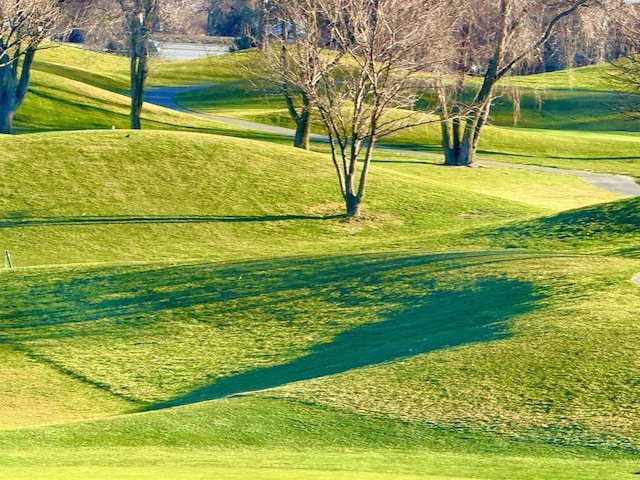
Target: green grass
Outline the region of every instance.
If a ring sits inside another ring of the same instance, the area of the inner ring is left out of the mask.
[[[278,387],[267,395],[284,396],[357,413],[439,426],[446,429],[464,428],[494,436],[546,443],[624,448],[638,447],[638,363],[627,361],[638,353],[637,315],[640,308],[636,287],[628,280],[640,266],[637,260],[600,257],[561,257],[516,253],[480,253],[472,254],[381,254],[361,256],[294,258],[223,264],[196,264],[8,271],[2,274],[6,292],[2,300],[3,343],[89,386],[140,405],[154,407],[189,403],[243,392]]]
[[[640,178],[636,164],[638,159],[638,122],[618,111],[626,101],[624,94],[614,92],[603,67],[585,67],[574,70],[511,78],[507,83],[523,88],[522,114],[517,128],[513,128],[514,121],[510,102],[503,98],[498,99],[492,111],[491,126],[485,128],[481,137],[479,151],[481,157],[511,162],[592,170],[597,172],[629,174]],[[178,103],[192,110],[293,128],[293,123],[287,113],[284,102],[276,90],[267,86],[258,87],[248,79],[245,69],[229,70],[229,60],[218,68],[214,58],[212,71],[221,70],[228,81],[199,90],[182,93],[177,96]],[[439,126],[428,125],[407,130],[382,140],[382,144],[439,152]],[[323,133],[323,127],[316,121],[314,132]],[[540,108],[535,98],[539,94],[542,101]]]
[[[0,250],[10,251],[15,268],[0,270],[0,477],[5,478],[175,478],[498,479],[632,479],[639,466],[640,298],[631,277],[639,271],[637,200],[604,192],[570,176],[505,168],[449,169],[428,155],[379,150],[374,159],[363,219],[344,221],[337,181],[324,144],[311,153],[280,145],[281,137],[242,130],[155,107],[145,108],[144,131],[127,131],[126,58],[62,47],[39,52],[30,92],[15,121],[22,135],[0,137]],[[577,69],[568,91],[565,72],[511,80],[528,88],[549,88],[546,111],[536,113],[527,90],[521,128],[508,128],[508,113],[500,106],[480,145],[484,158],[638,175],[638,133],[593,131],[602,127],[624,128],[603,106],[617,98],[590,69]],[[250,71],[256,52],[185,62],[153,62],[150,85],[213,84],[180,99],[191,108],[285,124],[280,99],[253,88]],[[398,134],[387,142],[438,152],[434,125]]]
[[[563,455],[557,447],[507,443],[498,440],[480,441],[471,434],[451,432],[381,419],[363,417],[330,409],[287,401],[243,398],[213,402],[159,413],[129,416],[73,425],[6,431],[1,434],[0,472],[13,478],[81,478],[88,473],[101,478],[200,478],[211,475],[226,478],[292,478],[389,479],[437,479],[448,478],[471,479],[611,479],[631,477],[638,464],[630,457],[623,455],[595,455],[587,449],[569,449],[570,456]],[[30,446],[17,452],[14,446],[29,438]],[[453,446],[457,448],[456,454],[447,450]]]
[[[505,98],[498,98],[494,103],[491,115],[491,123],[500,126],[514,126],[514,122],[518,127],[551,130],[608,131],[638,131],[640,127],[633,117],[623,113],[629,99],[618,92],[606,91],[562,89],[551,89],[538,93],[541,103],[529,89],[522,90],[521,116],[516,120],[513,115],[513,108],[511,102]]]
[[[389,249],[398,247],[448,249],[438,237],[444,233],[459,237],[459,233],[473,228],[536,216],[618,198],[575,179],[533,172],[498,169],[455,170],[422,163],[411,163],[410,158],[382,153],[372,170],[364,220],[353,222],[325,217],[342,214],[343,208],[330,160],[324,155],[272,144],[266,151],[259,142],[192,133],[152,131],[134,132],[118,130],[50,133],[0,138],[1,161],[0,204],[2,248],[10,251],[16,266],[75,263],[248,258],[302,254]],[[514,192],[514,181],[523,186]]]
[[[592,90],[592,91],[615,90],[610,77],[611,73],[609,65],[595,65],[524,76],[514,76],[509,78],[509,82],[519,86],[531,88],[558,89]]]
[[[601,245],[611,249],[625,243],[625,238],[630,235],[634,235],[640,226],[640,220],[638,212],[638,199],[634,198],[626,201],[616,202],[562,212],[557,215],[501,227],[485,234],[495,239],[496,244],[513,246],[518,248],[537,247],[545,246],[550,248],[560,245],[569,245],[573,247],[579,245],[597,248]]]

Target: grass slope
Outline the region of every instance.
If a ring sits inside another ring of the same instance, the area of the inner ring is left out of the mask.
[[[512,105],[503,97],[496,101],[490,124],[483,132],[480,142],[480,157],[513,162],[592,170],[597,172],[629,174],[640,178],[638,167],[638,123],[618,111],[626,101],[625,95],[614,91],[606,77],[604,67],[597,66],[509,79],[509,84],[521,88],[523,97],[518,128],[513,127]],[[220,72],[225,81],[199,90],[184,92],[176,97],[178,102],[187,108],[202,112],[235,117],[292,128],[294,127],[280,94],[267,86],[258,87],[246,78],[246,68],[234,68],[232,62],[213,59],[208,61],[212,72]],[[439,127],[434,125],[413,128],[384,139],[382,143],[438,152],[440,139]],[[322,127],[318,124],[314,130],[322,134]]]
[[[240,478],[435,479],[439,478],[604,479],[630,478],[639,469],[634,456],[640,447],[638,287],[628,281],[638,270],[635,200],[622,200],[567,176],[496,168],[444,169],[416,155],[382,151],[375,157],[364,219],[346,223],[328,156],[234,136],[274,139],[156,108],[147,108],[146,131],[109,130],[126,125],[126,62],[122,58],[62,48],[39,52],[32,91],[16,120],[22,131],[97,128],[109,131],[51,132],[0,138],[0,248],[11,252],[16,268],[0,271],[0,350],[3,405],[0,409],[0,475],[9,478]],[[561,162],[636,174],[637,134],[555,132],[494,127],[487,130],[484,153],[536,162]],[[249,82],[238,73],[255,58],[253,53],[194,62],[155,62],[152,84],[217,81],[210,90],[231,113],[278,117],[260,94],[238,103]],[[549,122],[558,125],[599,124],[583,111],[573,120],[558,111]],[[403,133],[391,141],[406,145],[423,143],[430,130]],[[614,247],[624,257],[577,254]],[[559,94],[559,106],[570,105],[572,92]],[[168,130],[200,130],[222,136]]]
[[[640,266],[634,259],[540,256],[523,253],[412,255],[398,254],[301,258],[234,263],[85,268],[2,272],[6,293],[2,300],[3,342],[39,361],[112,395],[145,405],[164,400],[159,406],[182,404],[273,387],[283,387],[270,393],[351,411],[452,428],[467,428],[490,435],[555,443],[630,448],[638,448],[638,362],[628,361],[639,354],[637,287],[628,280]]]
[[[638,211],[640,201],[636,198],[628,200],[604,204],[574,210],[566,211],[554,216],[541,218],[526,222],[518,223],[487,232],[494,239],[496,244],[503,245],[507,243],[513,247],[524,248],[534,246],[539,247],[543,246],[548,247],[563,245],[575,247],[580,246],[595,248],[600,245],[613,249],[627,243],[626,239],[635,234],[640,226],[640,219]]]
[[[308,253],[357,251],[406,247],[450,248],[437,238],[444,233],[459,238],[459,233],[473,228],[555,212],[562,209],[618,198],[571,178],[534,172],[493,169],[455,170],[427,164],[402,161],[408,158],[381,154],[373,168],[367,204],[370,214],[360,222],[345,222],[339,218],[324,218],[343,211],[330,160],[324,155],[273,145],[266,150],[260,142],[208,135],[176,132],[84,131],[5,137],[1,139],[0,228],[3,249],[11,251],[16,266],[51,264],[189,259],[196,258],[232,259]],[[524,185],[515,193],[512,184]]]
[[[368,418],[317,406],[304,405],[297,402],[247,398],[237,398],[166,411],[63,426],[0,432],[0,472],[12,478],[85,478],[88,474],[102,478],[207,478],[211,477],[264,479],[299,478],[431,480],[452,479],[592,479],[596,480],[630,478],[637,465],[632,459],[623,455],[596,455],[587,449],[569,449],[571,456],[563,455],[555,447],[508,443],[497,440],[481,441],[470,434],[451,432],[384,419]],[[15,446],[23,444],[27,439],[31,445],[16,452]]]
[[[96,394],[138,398],[136,404],[194,389],[199,398],[176,397],[178,404],[215,397],[215,388],[225,393],[265,387],[264,378],[285,385],[253,395],[86,423],[0,432],[0,471],[14,479],[53,475],[80,478],[89,472],[100,477],[168,478],[218,474],[270,478],[305,474],[353,479],[377,473],[382,478],[437,478],[440,474],[455,478],[602,479],[624,478],[634,472],[638,438],[638,344],[638,294],[628,277],[640,267],[638,260],[498,254],[405,255],[399,254],[271,260],[237,263],[3,271],[3,342],[49,369],[83,380],[68,391],[89,405]],[[3,391],[4,398],[19,406],[28,398]],[[122,412],[125,404],[113,404],[113,413]],[[305,381],[300,372],[317,377]]]

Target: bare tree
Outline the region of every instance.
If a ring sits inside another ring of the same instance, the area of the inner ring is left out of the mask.
[[[253,72],[266,78],[267,82],[279,86],[283,95],[289,115],[296,125],[294,137],[294,148],[309,149],[309,141],[312,106],[307,92],[316,88],[322,77],[320,70],[330,69],[329,65],[334,59],[329,60],[329,64],[319,59],[311,64],[308,60],[325,44],[321,38],[321,24],[316,16],[310,12],[304,15],[299,15],[303,6],[287,0],[277,2],[271,5],[274,22],[274,38],[271,45],[263,48],[259,72]],[[304,41],[297,36],[303,32],[305,36]],[[297,20],[292,20],[297,14]],[[304,83],[306,87],[300,87]]]
[[[130,79],[131,101],[130,123],[131,129],[141,129],[140,117],[144,99],[144,91],[148,70],[148,64],[150,51],[149,44],[149,36],[161,10],[162,0],[116,0],[124,17],[124,26],[128,39],[130,62]]]
[[[11,133],[13,118],[15,112],[22,102],[27,91],[31,67],[36,52],[41,46],[43,41],[48,35],[59,17],[60,12],[57,6],[57,0],[0,0],[0,133]]]
[[[620,31],[629,43],[628,54],[612,62],[613,72],[611,76],[612,82],[618,89],[628,94],[627,100],[624,109],[635,116],[640,114],[640,4],[627,4],[620,10],[614,20]]]
[[[182,35],[202,35],[207,33],[207,26],[209,13],[208,9],[212,2],[211,0],[164,0],[163,6],[162,25],[163,33]]]
[[[441,37],[450,52],[448,67],[442,74],[437,84],[442,124],[442,142],[446,165],[473,165],[480,134],[488,119],[497,83],[536,52],[549,38],[561,22],[578,14],[580,10],[603,2],[592,0],[523,1],[515,0],[453,0],[449,5],[450,28]],[[466,91],[469,87],[467,80],[469,75],[480,77],[480,81],[470,99]],[[466,120],[458,121],[462,114]]]
[[[348,217],[359,215],[364,198],[374,147],[380,138],[407,127],[433,120],[430,116],[412,111],[414,104],[424,90],[424,72],[435,59],[425,60],[438,32],[434,27],[441,10],[438,2],[419,0],[281,0],[276,11],[283,23],[290,22],[296,32],[293,36],[283,36],[277,49],[272,45],[269,50],[284,58],[280,63],[283,67],[281,82],[298,89],[318,113],[328,133],[334,166],[337,174]]]

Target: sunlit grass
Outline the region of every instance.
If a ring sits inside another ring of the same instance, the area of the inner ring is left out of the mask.
[[[437,166],[438,136],[436,124],[409,130],[387,140],[387,144],[423,149],[426,155],[379,149],[373,162],[363,218],[345,222],[335,174],[324,143],[307,152],[276,144],[283,139],[145,105],[143,131],[128,131],[127,59],[62,47],[38,52],[31,91],[15,120],[20,132],[72,130],[0,137],[0,252],[9,251],[15,268],[0,270],[0,381],[3,398],[0,414],[0,476],[8,478],[230,478],[443,479],[619,480],[640,470],[634,456],[640,447],[638,289],[629,279],[639,271],[637,201],[597,189],[572,176],[495,167],[459,169]],[[496,109],[496,123],[485,130],[480,147],[482,158],[638,175],[638,134],[549,129],[595,129],[619,118],[605,116],[603,104],[617,98],[611,91],[593,93],[598,112],[589,113],[589,88],[607,89],[594,68],[511,80],[528,88],[548,88],[547,111],[537,112],[526,92],[523,128],[508,128],[508,111]],[[277,90],[257,85],[250,68],[256,52],[184,62],[152,62],[150,85],[211,84],[178,100],[189,108],[290,126]]]

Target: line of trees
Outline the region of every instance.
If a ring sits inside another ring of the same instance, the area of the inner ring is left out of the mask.
[[[445,165],[473,165],[480,135],[487,122],[498,83],[513,72],[526,70],[543,56],[551,41],[564,43],[564,51],[589,53],[599,44],[601,53],[615,49],[619,54],[630,48],[626,39],[638,37],[637,7],[620,0],[450,0],[265,0],[260,3],[259,38],[269,75],[281,88],[290,113],[297,125],[295,145],[308,148],[309,123],[313,112],[326,128],[347,216],[358,216],[363,202],[373,150],[379,139],[401,129],[437,120],[441,127]],[[34,54],[56,25],[63,25],[66,18],[99,18],[101,28],[117,24],[127,40],[131,66],[131,128],[139,128],[148,65],[150,32],[162,22],[165,3],[171,0],[0,0],[1,29],[0,44],[0,132],[10,132],[12,116],[25,95]],[[630,86],[638,83],[637,57],[620,63]],[[566,33],[579,29],[584,51],[571,44],[577,37]],[[431,107],[417,111],[414,107],[419,100],[432,99]],[[613,34],[613,38],[596,38]]]
[[[475,163],[479,138],[488,119],[498,84],[502,79],[535,60],[549,40],[561,30],[580,25],[582,33],[592,32],[596,35],[610,29],[610,20],[629,12],[623,2],[591,0],[528,1],[508,0],[403,0],[274,0],[270,10],[271,19],[281,26],[279,34],[263,52],[272,81],[280,84],[291,115],[296,123],[296,146],[305,147],[311,108],[317,112],[329,136],[333,161],[348,216],[358,216],[364,198],[372,151],[377,140],[385,135],[430,120],[411,111],[419,98],[435,98],[435,107],[421,113],[437,113],[440,121],[445,165],[470,166]],[[300,95],[299,112],[293,107],[292,91]],[[608,39],[599,39],[600,44],[609,45]],[[472,84],[467,80],[476,77]]]

